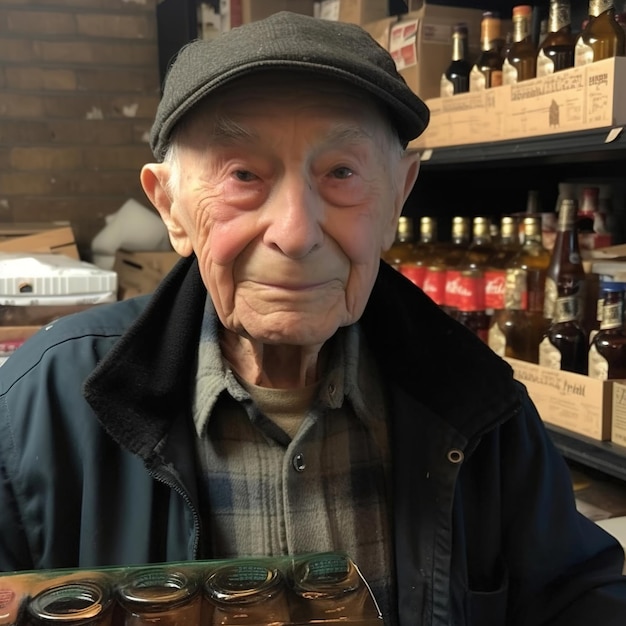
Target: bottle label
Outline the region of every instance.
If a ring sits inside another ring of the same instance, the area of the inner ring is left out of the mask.
[[[557,286],[555,281],[550,277],[546,277],[545,284],[544,313],[544,317],[547,319],[552,319],[554,316],[555,303],[557,298]]]
[[[575,67],[577,67],[592,63],[594,60],[594,52],[592,47],[583,41],[582,36],[579,36],[575,46]]]
[[[458,308],[458,301],[460,289],[460,281],[461,275],[460,271],[448,269],[446,273],[445,300],[444,301],[446,306],[452,308]]]
[[[503,358],[505,356],[506,348],[506,337],[500,328],[496,320],[492,325],[489,330],[488,335],[488,340],[487,342],[494,352]]]
[[[518,72],[517,68],[510,63],[506,58],[502,68],[502,84],[507,85],[516,84],[518,81]]]
[[[424,279],[426,272],[426,266],[419,266],[411,264],[400,264],[397,269],[407,278],[416,285],[421,288],[423,285]]]
[[[608,380],[609,368],[608,361],[598,351],[595,343],[592,343],[589,349],[588,356],[588,376],[595,379],[602,380]]]
[[[469,84],[470,92],[478,91],[482,91],[486,89],[486,77],[475,64],[470,71]]]
[[[523,268],[513,268],[506,270],[505,283],[504,308],[510,310],[526,310],[528,306],[527,273]]]
[[[427,270],[424,282],[423,290],[436,304],[441,305],[445,303],[446,277],[447,271],[437,271]]]
[[[560,297],[556,299],[554,311],[554,317],[553,319],[555,323],[568,322],[573,321],[577,319],[580,311],[580,298],[577,296],[568,296],[566,297]]]
[[[552,369],[559,370],[561,369],[561,353],[550,341],[548,337],[544,337],[539,346],[539,365]]]
[[[554,73],[554,61],[545,54],[544,50],[540,50],[537,57],[536,72],[536,76],[539,77],[549,75]]]
[[[454,95],[454,86],[452,82],[447,78],[445,74],[442,74],[440,84],[440,97],[449,97]]]
[[[612,304],[603,304],[602,310],[601,325],[601,330],[619,328],[623,323],[623,306],[621,302],[619,302]]]
[[[464,276],[462,273],[458,282],[459,287],[457,305],[459,310],[469,312],[483,311],[485,308],[485,283],[483,275],[475,276]]]
[[[505,270],[486,270],[484,275],[485,285],[485,308],[490,309],[499,310],[505,308],[505,294],[506,274]]]

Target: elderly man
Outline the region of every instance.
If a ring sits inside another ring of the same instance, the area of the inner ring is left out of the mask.
[[[213,43],[194,42],[181,51],[168,76],[151,137],[156,161],[142,168],[142,185],[167,226],[174,248],[184,257],[151,298],[132,299],[62,319],[44,329],[4,364],[0,377],[0,570],[71,567],[339,550],[347,552],[365,573],[389,625],[621,625],[626,624],[626,585],[621,575],[623,553],[614,540],[576,512],[567,468],[548,438],[534,407],[506,364],[396,272],[378,260],[392,242],[398,218],[418,173],[418,157],[404,148],[427,126],[428,110],[397,73],[392,59],[360,27],[283,13],[227,33]]]

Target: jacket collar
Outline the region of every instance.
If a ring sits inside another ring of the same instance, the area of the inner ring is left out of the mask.
[[[361,322],[369,346],[381,372],[386,372],[404,392],[441,417],[469,440],[489,427],[513,408],[514,386],[511,368],[478,338],[453,320],[425,295],[389,266],[381,262],[380,270]],[[177,414],[190,414],[197,353],[206,295],[195,256],[181,260],[160,285],[141,314],[88,378],[84,387],[85,395],[109,433],[131,451],[147,458],[157,449]]]

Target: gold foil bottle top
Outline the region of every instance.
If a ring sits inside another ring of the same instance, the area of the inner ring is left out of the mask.
[[[519,5],[512,8],[513,35],[513,41],[518,42],[523,40],[530,34],[530,25],[532,14],[532,7],[528,5]]]
[[[402,242],[409,242],[413,240],[414,236],[413,220],[410,217],[400,216],[397,228],[396,240]]]
[[[614,7],[614,0],[590,0],[589,5],[589,16],[596,17]]]
[[[497,13],[488,11],[483,13],[481,24],[481,46],[483,50],[490,50],[493,46],[492,42],[498,41],[501,37],[501,19]]]
[[[479,239],[490,238],[491,234],[491,222],[489,218],[483,217],[475,217],[473,220],[473,226],[472,231],[474,239]]]
[[[512,216],[503,216],[501,220],[501,226],[500,233],[501,237],[508,239],[516,239],[518,236],[518,224],[516,218]]]
[[[425,216],[420,219],[420,240],[423,242],[431,242],[436,240],[437,234],[437,224],[434,218]]]
[[[542,222],[541,217],[537,216],[538,217],[525,217],[523,221],[523,230],[525,239],[535,239],[539,236],[541,236],[542,230]]]
[[[468,217],[463,217],[457,216],[452,219],[451,234],[453,239],[461,240],[462,239],[469,239],[470,225],[470,221]]]
[[[557,231],[562,231],[571,230],[574,226],[577,214],[577,204],[574,199],[566,198],[562,200],[559,208],[559,212],[557,224]]]
[[[571,24],[571,5],[569,0],[551,0],[549,14],[549,24],[548,26],[549,32],[556,32]]]

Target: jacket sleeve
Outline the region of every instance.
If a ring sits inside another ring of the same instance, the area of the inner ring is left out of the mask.
[[[504,542],[509,559],[510,589],[513,593],[510,623],[526,626],[546,625],[555,626],[587,626],[594,623],[603,626],[623,626],[626,622],[626,579],[623,575],[624,553],[617,540],[577,511],[569,470],[561,455],[554,445],[527,393],[522,390],[523,409],[519,417],[501,426],[503,490]]]
[[[0,572],[4,572],[33,569],[33,563],[31,558],[23,522],[17,503],[15,490],[16,486],[11,479],[10,465],[12,461],[13,440],[4,397],[0,397]]]

